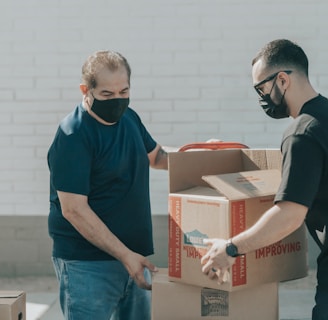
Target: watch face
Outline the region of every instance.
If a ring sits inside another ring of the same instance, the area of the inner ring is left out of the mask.
[[[237,257],[238,255],[238,250],[236,246],[232,243],[229,243],[226,248],[226,251],[227,255],[228,255],[232,257]]]

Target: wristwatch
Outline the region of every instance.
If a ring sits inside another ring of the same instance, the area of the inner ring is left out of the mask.
[[[243,254],[240,254],[239,255],[237,246],[232,243],[232,239],[229,239],[226,246],[226,252],[228,256],[235,257],[241,256]]]

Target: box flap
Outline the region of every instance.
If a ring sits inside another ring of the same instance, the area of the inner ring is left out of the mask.
[[[243,169],[239,171],[247,171],[258,170],[258,169],[262,170],[277,169],[281,171],[282,156],[279,149],[267,149],[263,150],[259,149],[244,149],[242,155]]]
[[[197,198],[197,197],[205,199],[206,198],[210,199],[214,197],[217,199],[219,197],[223,199],[227,198],[221,193],[218,190],[214,189],[207,184],[206,186],[200,186],[194,187],[184,190],[181,191],[177,193],[172,193],[169,195],[175,196],[175,195],[180,197],[185,195],[190,196],[194,197],[192,198]]]
[[[207,186],[201,176],[233,173],[245,171],[261,170],[276,169],[281,170],[281,153],[279,149],[224,149],[226,150],[208,151],[178,152],[173,152],[169,153],[169,193],[179,192],[197,186]]]
[[[202,175],[210,175],[242,171],[241,149],[225,149],[227,150],[209,151],[203,151],[183,152],[169,153],[169,192],[174,193],[197,186],[204,186],[208,185],[202,180]]]
[[[227,197],[228,199],[233,200],[257,197],[262,196],[274,195],[277,191],[281,180],[281,174],[279,170],[257,170],[253,171],[248,171],[235,173],[216,175],[203,176],[202,179],[205,181],[211,186]]]
[[[16,298],[25,293],[23,292],[25,291],[0,291],[0,298]]]

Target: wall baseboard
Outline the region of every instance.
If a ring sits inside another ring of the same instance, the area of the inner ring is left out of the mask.
[[[0,277],[32,276],[36,275],[43,276],[55,275],[51,260],[52,241],[48,234],[47,220],[48,216],[0,216]],[[168,218],[164,215],[153,215],[153,221],[155,254],[149,258],[153,263],[159,267],[167,267],[168,240]]]

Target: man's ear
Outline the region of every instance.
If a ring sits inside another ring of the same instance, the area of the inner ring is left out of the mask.
[[[288,75],[285,73],[281,73],[280,78],[281,82],[284,87],[285,83],[288,87],[290,81]]]
[[[84,84],[80,84],[80,90],[84,96],[85,95],[86,95],[88,91],[88,89],[86,85]]]

